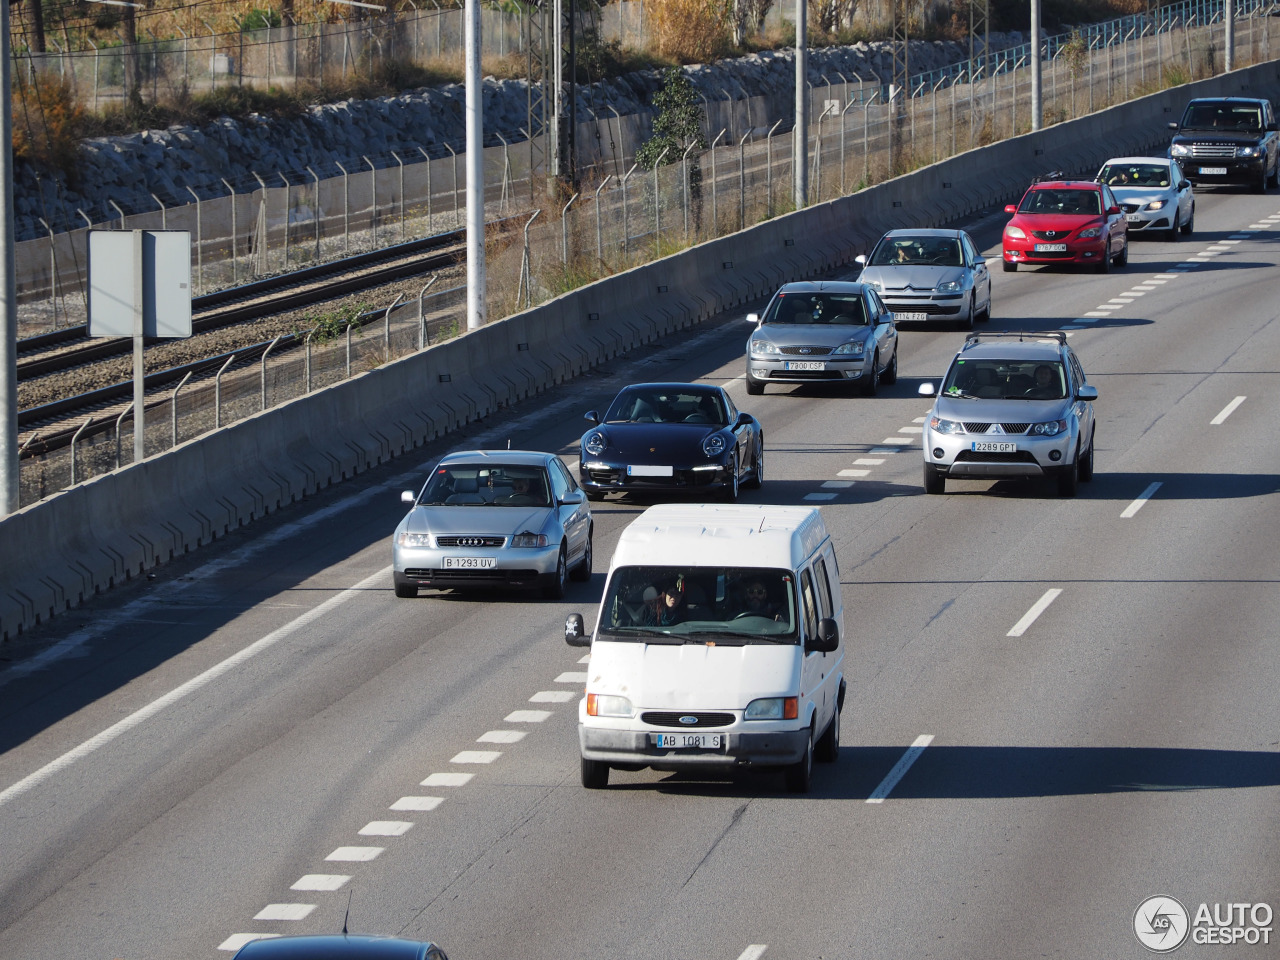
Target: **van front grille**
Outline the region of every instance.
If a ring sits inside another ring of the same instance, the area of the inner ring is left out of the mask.
[[[641,720],[645,723],[657,726],[691,729],[703,729],[711,727],[722,727],[731,725],[734,721],[734,717],[731,713],[717,712],[668,712],[651,711],[641,714]],[[693,717],[697,723],[681,722],[681,718]]]

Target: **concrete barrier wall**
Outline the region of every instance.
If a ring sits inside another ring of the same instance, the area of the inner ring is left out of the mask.
[[[1110,156],[1162,151],[1169,135],[1166,125],[1191,97],[1223,95],[1275,96],[1280,87],[1280,61],[1159,93],[1071,122],[981,148],[837,200],[811,207],[589,285],[545,304],[188,442],[159,456],[83,483],[0,520],[0,634],[4,639],[270,512],[567,380],[632,348],[769,294],[784,282],[812,277],[849,264],[891,227],[939,225],[1018,198],[1031,178],[1059,168],[1069,174],[1090,174]]]

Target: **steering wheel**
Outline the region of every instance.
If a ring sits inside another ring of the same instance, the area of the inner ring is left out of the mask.
[[[763,617],[764,613],[758,613],[754,611],[744,611],[731,618],[735,620],[751,617]]]

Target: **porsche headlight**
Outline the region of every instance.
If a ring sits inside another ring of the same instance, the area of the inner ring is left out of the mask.
[[[958,280],[952,280],[939,283],[936,288],[937,292],[942,293],[954,293],[962,291],[963,287],[962,281]]]
[[[1010,224],[1005,227],[1004,232],[1005,236],[1016,239],[1026,239],[1026,234],[1020,227]]]
[[[1067,423],[1064,419],[1040,423],[1037,423],[1032,426],[1031,433],[1038,436],[1055,436],[1067,430]]]
[[[428,547],[431,545],[430,540],[430,534],[426,533],[400,532],[397,538],[398,545],[405,547]]]
[[[599,432],[595,432],[588,437],[584,444],[584,447],[588,453],[594,456],[600,455],[607,445],[604,435]]]
[[[781,353],[777,345],[770,341],[763,339],[753,338],[750,342],[750,351],[753,356],[775,356]]]
[[[705,439],[702,444],[702,449],[705,455],[709,457],[716,457],[722,454],[725,449],[725,440],[722,434],[713,434]]]
[[[864,354],[865,346],[864,342],[860,340],[847,342],[836,347],[832,352],[833,355],[846,356],[855,356],[859,357]]]
[[[535,548],[546,547],[548,543],[547,535],[526,533],[514,535],[511,540],[511,548]]]
[[[1102,226],[1095,226],[1081,231],[1078,235],[1081,239],[1097,238],[1100,237],[1102,230]]]
[[[1152,211],[1157,211],[1163,209],[1166,205],[1168,201],[1164,199],[1153,201],[1151,203],[1147,204],[1146,209]]]

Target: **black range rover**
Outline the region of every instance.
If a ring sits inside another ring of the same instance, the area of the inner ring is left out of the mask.
[[[1171,141],[1170,156],[1178,160],[1192,183],[1209,185],[1222,183],[1249,184],[1256,193],[1264,193],[1268,184],[1275,185],[1279,173],[1280,133],[1270,99],[1230,98],[1195,99],[1189,102],[1180,123],[1169,123],[1170,129],[1176,131]]]

